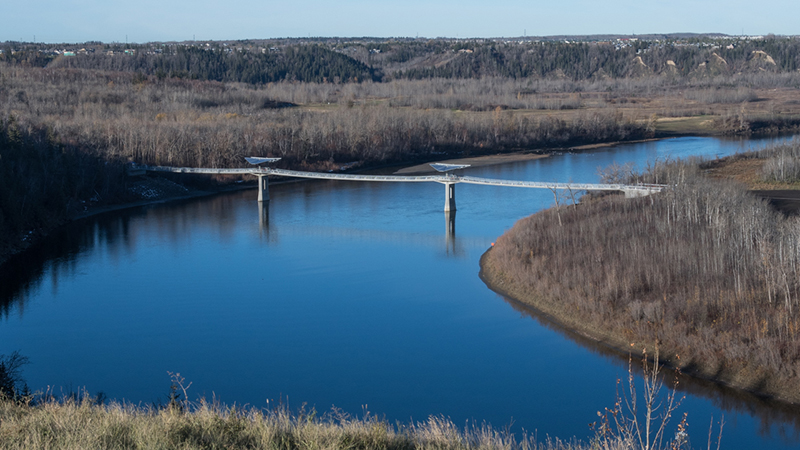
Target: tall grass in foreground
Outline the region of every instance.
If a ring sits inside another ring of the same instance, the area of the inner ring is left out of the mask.
[[[458,427],[448,418],[431,416],[426,421],[409,424],[391,424],[367,412],[363,418],[355,418],[336,409],[319,417],[315,410],[307,411],[304,406],[294,414],[285,406],[267,409],[229,407],[202,399],[196,402],[186,401],[188,386],[179,374],[173,374],[169,403],[163,407],[145,407],[115,402],[107,405],[88,395],[72,395],[59,400],[47,395],[41,397],[0,395],[0,449],[46,448],[51,449],[105,448],[114,449],[153,448],[164,449],[204,449],[233,448],[289,450],[298,449],[354,449],[409,450],[414,449],[457,450],[650,450],[690,448],[686,417],[675,427],[670,421],[681,402],[673,388],[663,393],[664,381],[658,365],[650,364],[645,353],[642,360],[643,377],[637,384],[630,364],[625,387],[612,408],[597,413],[600,418],[593,426],[596,432],[590,442],[549,438],[542,442],[527,433],[518,436],[505,429],[500,431],[487,424]],[[721,438],[721,422],[717,448]],[[709,431],[709,450],[712,445]]]
[[[117,403],[100,405],[88,400],[50,401],[34,406],[7,401],[0,402],[0,449],[24,449],[37,448],[60,449],[116,448],[203,449],[229,448],[266,449],[484,449],[565,450],[590,448],[580,443],[550,439],[540,444],[527,436],[519,438],[486,425],[461,429],[448,419],[436,417],[411,425],[392,425],[373,416],[357,419],[335,412],[320,416],[302,411],[294,415],[284,408],[272,410],[241,409],[202,402],[195,404],[189,413],[175,406],[164,409],[145,408]],[[634,448],[617,439],[611,448],[618,449]]]

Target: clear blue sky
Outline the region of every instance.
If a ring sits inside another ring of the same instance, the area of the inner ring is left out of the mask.
[[[392,0],[380,2],[361,0],[322,1],[318,0],[192,0],[143,0],[135,1],[103,0],[3,0],[0,11],[3,20],[0,29],[0,41],[15,40],[46,42],[82,42],[92,40],[113,42],[142,42],[168,40],[208,40],[312,36],[443,37],[496,37],[530,35],[579,34],[634,34],[684,32],[714,32],[755,35],[770,33],[792,35],[800,34],[800,0],[670,0],[645,0],[631,1],[605,0],[458,0]]]

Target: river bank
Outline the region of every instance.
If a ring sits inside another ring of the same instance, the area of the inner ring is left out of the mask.
[[[556,299],[549,299],[514,281],[511,277],[506,276],[498,267],[498,263],[493,257],[493,248],[489,248],[480,258],[479,277],[490,290],[512,301],[526,306],[538,317],[554,324],[565,331],[585,339],[611,351],[623,359],[636,358],[645,353],[652,357],[656,344],[656,339],[631,342],[630,336],[625,333],[619,333],[583,320],[572,311],[562,307]],[[694,365],[689,369],[678,360],[662,354],[659,363],[671,370],[679,369],[683,374],[732,388],[740,389],[763,399],[777,399],[792,403],[800,403],[800,396],[790,399],[777,397],[780,393],[776,391],[768,392],[750,390],[739,384],[716,377],[707,369]]]
[[[583,316],[576,315],[574,309],[564,307],[556,299],[548,298],[524,285],[517,283],[498,269],[497,261],[493,259],[493,249],[489,249],[481,256],[479,276],[489,289],[511,300],[532,308],[537,316],[616,353],[623,359],[638,357],[643,354],[652,355],[656,347],[675,349],[659,339],[630,339],[631,335],[624,330],[604,328],[601,324],[587,322]],[[687,364],[678,353],[663,352],[659,363],[672,370],[680,370],[681,374],[708,381],[730,388],[741,390],[760,399],[795,405],[800,404],[800,393],[790,390],[794,384],[768,377],[765,373],[745,364],[741,365],[724,367],[717,362],[709,363],[690,358]]]
[[[795,404],[800,403],[800,392],[796,388],[798,359],[793,330],[797,321],[792,290],[797,281],[794,271],[784,266],[788,261],[771,253],[788,244],[783,230],[792,228],[790,217],[797,214],[797,191],[773,182],[769,190],[747,192],[722,179],[733,173],[741,178],[741,164],[758,167],[750,156],[717,161],[705,173],[718,181],[695,177],[679,194],[671,190],[649,199],[628,201],[612,197],[594,198],[574,207],[545,210],[520,221],[480,258],[481,278],[492,291],[532,307],[553,322],[616,351],[622,356],[638,355],[659,345],[663,363],[689,375],[748,392],[760,397]],[[781,270],[783,287],[775,289],[770,272]],[[752,225],[742,225],[737,218],[756,215]],[[756,196],[770,200],[782,215],[757,200]],[[758,245],[748,244],[750,233],[759,234]],[[705,213],[683,215],[684,206]],[[776,305],[773,300],[780,291],[784,303]],[[703,217],[713,209],[714,219]],[[741,248],[733,243],[745,241]]]

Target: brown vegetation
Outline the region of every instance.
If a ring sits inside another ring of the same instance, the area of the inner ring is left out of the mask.
[[[371,415],[361,420],[335,411],[320,418],[314,411],[292,414],[284,408],[265,410],[250,408],[228,408],[203,402],[187,413],[177,406],[158,410],[120,404],[98,405],[90,399],[79,401],[73,399],[63,402],[51,401],[35,406],[0,401],[0,449],[67,449],[104,448],[125,449],[148,448],[171,449],[283,449],[288,450],[304,448],[337,449],[392,449],[401,450],[422,449],[453,450],[486,449],[508,450],[523,449],[579,450],[588,447],[553,440],[545,444],[539,444],[527,436],[517,441],[514,436],[494,429],[486,425],[462,430],[447,419],[435,417],[407,427],[396,427]],[[612,448],[623,449],[632,447],[618,444]]]
[[[15,250],[32,231],[35,236],[81,211],[89,203],[116,203],[139,199],[129,191],[123,169],[126,162],[180,166],[240,167],[246,155],[279,156],[284,167],[325,170],[357,166],[418,162],[525,149],[532,150],[686,133],[773,133],[797,129],[800,115],[800,76],[793,73],[737,74],[713,78],[673,80],[665,77],[584,80],[503,78],[404,80],[342,84],[285,82],[255,85],[152,76],[137,73],[64,68],[40,68],[0,62],[0,153],[3,188],[0,193],[0,256]]]
[[[800,224],[796,219],[783,216],[735,182],[710,179],[702,175],[698,163],[679,162],[651,167],[637,180],[671,185],[664,192],[647,198],[627,199],[617,196],[595,197],[575,207],[560,208],[561,226],[554,210],[543,211],[520,221],[483,257],[483,275],[491,287],[532,305],[578,331],[607,342],[623,351],[660,345],[664,360],[689,373],[790,402],[800,402],[800,341],[796,338],[800,319]],[[777,149],[764,154],[776,157]]]
[[[629,374],[624,394],[618,397],[613,408],[606,408],[599,421],[591,424],[596,433],[587,444],[576,439],[565,440],[549,437],[542,442],[524,431],[520,434],[512,433],[509,425],[499,432],[489,424],[466,424],[462,429],[445,417],[431,416],[425,421],[407,424],[391,424],[366,411],[361,418],[351,416],[335,408],[321,415],[303,405],[295,414],[281,403],[274,408],[230,407],[201,398],[193,402],[187,400],[190,385],[180,374],[168,372],[172,380],[167,405],[146,407],[114,402],[107,405],[101,396],[93,397],[84,392],[74,393],[60,399],[48,394],[0,396],[0,447],[9,449],[138,448],[215,449],[220,448],[277,449],[291,450],[305,448],[337,449],[456,450],[579,450],[588,449],[621,450],[676,450],[689,447],[686,414],[677,426],[678,431],[672,439],[668,434],[670,422],[680,404],[673,386],[663,398],[663,383],[658,366],[650,365],[643,355],[643,393],[637,393],[633,367],[629,365]],[[17,355],[9,359],[0,355],[0,360],[26,362]],[[722,422],[716,442],[721,440]]]

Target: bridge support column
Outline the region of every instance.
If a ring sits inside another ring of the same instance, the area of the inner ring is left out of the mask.
[[[456,211],[455,188],[455,183],[445,183],[446,192],[446,196],[444,208],[444,212],[452,211]]]
[[[269,202],[269,190],[268,179],[267,175],[257,175],[258,179],[258,202]]]

